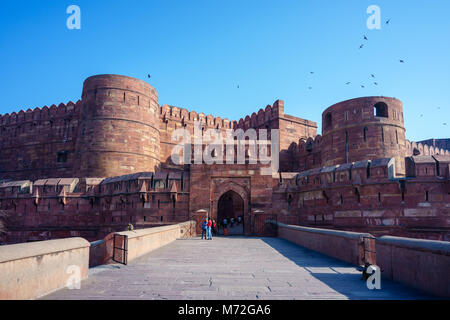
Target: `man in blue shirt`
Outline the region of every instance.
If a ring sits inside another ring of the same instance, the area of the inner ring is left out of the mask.
[[[205,236],[205,239],[207,239],[207,219],[205,219],[202,224],[202,240]]]

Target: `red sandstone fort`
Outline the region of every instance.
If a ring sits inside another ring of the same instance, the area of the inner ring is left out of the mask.
[[[317,123],[284,114],[284,103],[280,100],[238,121],[233,121],[168,105],[159,105],[157,92],[151,85],[138,79],[115,75],[96,75],[85,80],[81,99],[77,102],[27,110],[0,116],[0,207],[6,215],[6,232],[0,237],[0,242],[12,243],[78,236],[91,240],[101,239],[111,232],[124,230],[129,223],[139,228],[204,218],[205,212],[218,221],[225,217],[243,217],[243,234],[260,236],[266,232],[264,221],[270,219],[289,224],[368,232],[374,235],[392,235],[450,241],[450,152],[442,147],[449,145],[447,140],[418,143],[406,141],[402,101],[386,97],[364,97],[338,103],[326,109],[322,116],[322,135],[317,134]],[[200,121],[204,129],[278,129],[280,134],[280,170],[270,175],[260,175],[261,164],[195,164],[175,165],[170,157],[174,144],[170,134],[181,127],[193,132],[194,121]]]

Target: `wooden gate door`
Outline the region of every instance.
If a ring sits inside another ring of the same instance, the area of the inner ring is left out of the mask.
[[[113,249],[113,261],[126,265],[127,263],[128,240],[128,238],[126,235],[114,234]]]
[[[254,220],[253,233],[255,236],[276,237],[277,235],[277,226],[276,224],[277,219],[277,215],[267,214],[255,214],[254,216]],[[270,223],[272,222],[270,221],[275,222],[275,223]]]

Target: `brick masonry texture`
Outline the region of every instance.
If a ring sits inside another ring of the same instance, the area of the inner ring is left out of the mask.
[[[450,240],[450,156],[445,139],[416,142],[406,141],[402,101],[386,97],[364,97],[338,103],[326,109],[322,116],[322,134],[317,134],[317,123],[285,114],[283,101],[279,100],[239,120],[224,119],[165,104],[160,107],[156,90],[146,82],[125,76],[113,75],[96,75],[85,80],[80,101],[0,115],[0,207],[7,215],[4,222],[8,231],[0,236],[0,242],[12,243],[78,236],[91,240],[101,239],[111,232],[123,231],[130,222],[137,228],[168,224],[195,219],[199,221],[209,214],[214,219],[221,220],[224,216],[219,204],[232,201],[229,217],[242,215],[245,235],[261,235],[270,232],[263,224],[268,217],[284,223],[371,233],[375,235],[392,235],[442,240]],[[193,164],[175,165],[169,157],[176,143],[171,139],[173,131],[184,127],[193,135],[195,121],[200,121],[203,129],[216,129],[223,133],[229,129],[280,129],[280,170],[270,175],[261,175],[261,169],[268,166],[247,161],[242,164]]]

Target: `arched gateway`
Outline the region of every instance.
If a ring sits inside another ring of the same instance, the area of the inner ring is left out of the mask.
[[[229,234],[249,234],[250,230],[249,201],[249,193],[247,188],[242,184],[236,183],[232,181],[228,181],[218,184],[214,190],[214,195],[211,202],[211,217],[221,224],[226,217],[230,224],[232,217],[236,223],[232,225],[229,225]],[[220,229],[220,233],[223,234],[223,229]]]
[[[219,199],[218,203],[217,216],[217,221],[221,224],[224,219],[226,218],[228,222],[228,229],[230,235],[237,234],[244,234],[244,201],[239,194],[234,191],[230,190],[222,195]],[[221,234],[223,230],[221,228],[220,232]]]

